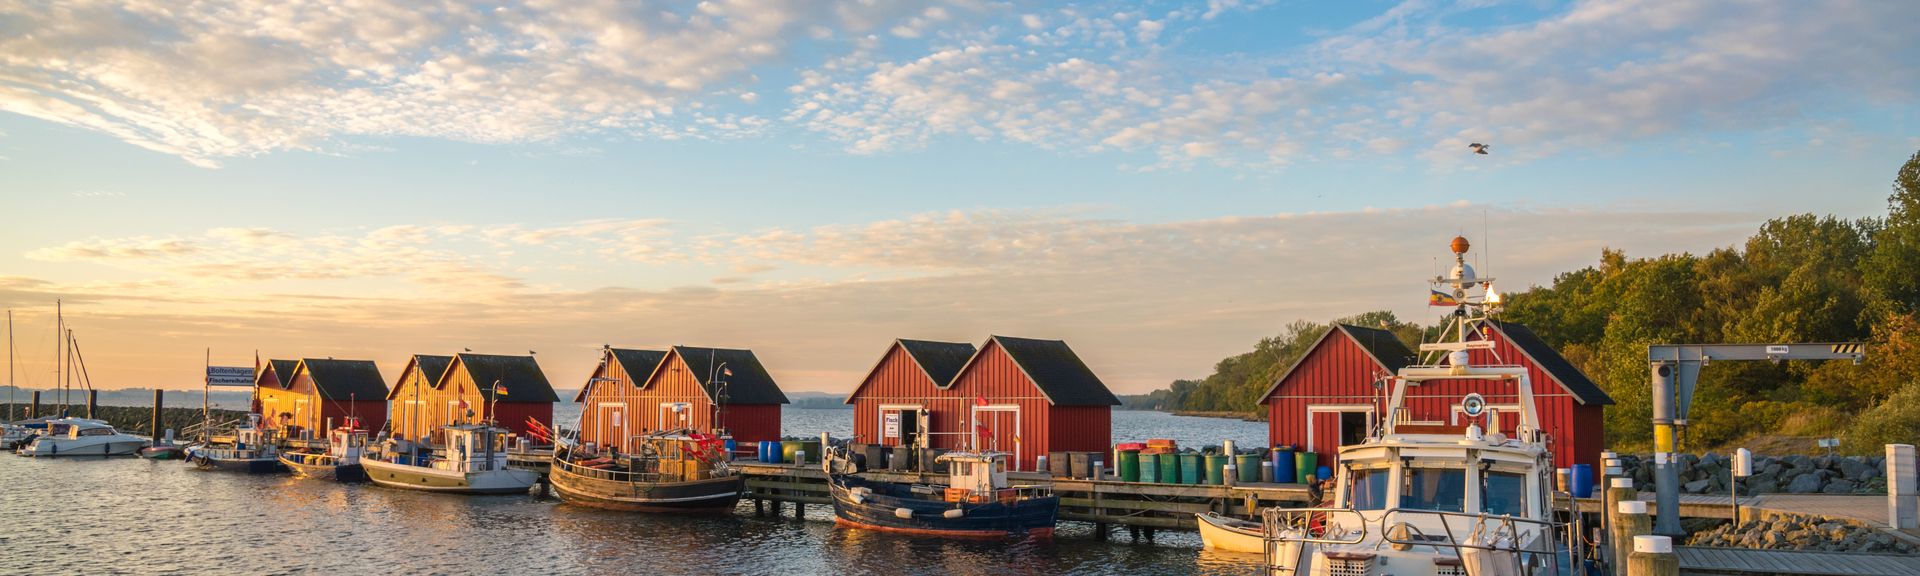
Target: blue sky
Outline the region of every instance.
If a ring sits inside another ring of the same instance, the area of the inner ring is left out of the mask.
[[[1297,318],[1326,319],[1381,307],[1420,317],[1420,283],[1454,232],[1492,239],[1490,268],[1520,288],[1593,261],[1604,245],[1641,255],[1728,246],[1766,218],[1800,211],[1855,217],[1881,214],[1892,171],[1920,146],[1913,4],[1880,2],[1117,2],[1113,3],[712,1],[703,3],[507,2],[470,6],[391,2],[271,4],[235,0],[167,13],[139,3],[59,2],[0,5],[0,290],[0,301],[38,327],[53,296],[67,295],[107,388],[188,384],[206,345],[239,355],[372,357],[395,370],[409,352],[536,349],[563,386],[586,375],[598,344],[752,346],[792,390],[847,390],[893,337],[981,340],[989,333],[1068,339],[1122,393],[1193,375]],[[1471,141],[1493,143],[1491,156],[1466,154]]]

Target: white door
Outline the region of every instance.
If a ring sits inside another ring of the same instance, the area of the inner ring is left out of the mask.
[[[1018,405],[986,405],[972,407],[972,446],[978,450],[989,450],[1009,453],[1014,455],[1011,470],[1026,470],[1025,451],[1021,445],[1020,430],[1021,415]]]

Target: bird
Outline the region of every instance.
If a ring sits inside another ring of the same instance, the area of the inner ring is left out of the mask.
[[[535,355],[536,353],[535,351],[531,350],[529,350],[529,355]]]
[[[1484,155],[1488,154],[1489,145],[1476,142],[1469,144],[1469,148],[1476,154]]]
[[[463,348],[463,351],[466,352],[472,352],[471,348]]]

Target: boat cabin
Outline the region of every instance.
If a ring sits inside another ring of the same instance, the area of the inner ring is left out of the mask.
[[[998,452],[953,452],[939,456],[936,460],[949,463],[949,487],[968,490],[975,493],[988,493],[1008,487],[1006,472],[1006,461],[1009,454]]]
[[[358,421],[350,420],[348,425],[336,428],[330,431],[328,441],[328,454],[344,463],[357,462],[364,454],[368,441],[368,434],[366,430],[358,429]]]
[[[446,441],[445,457],[433,461],[434,468],[456,472],[482,472],[507,468],[507,457],[504,450],[509,429],[483,424],[468,424],[443,427],[440,431]]]
[[[103,421],[77,418],[67,418],[48,422],[49,437],[61,437],[76,439],[87,436],[109,436],[119,433],[110,425]]]

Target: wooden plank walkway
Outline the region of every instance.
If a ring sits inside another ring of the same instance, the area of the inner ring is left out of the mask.
[[[1899,576],[1920,576],[1920,556],[1772,550],[1711,547],[1677,546],[1675,550],[1683,573],[1731,573],[1821,575]]]

